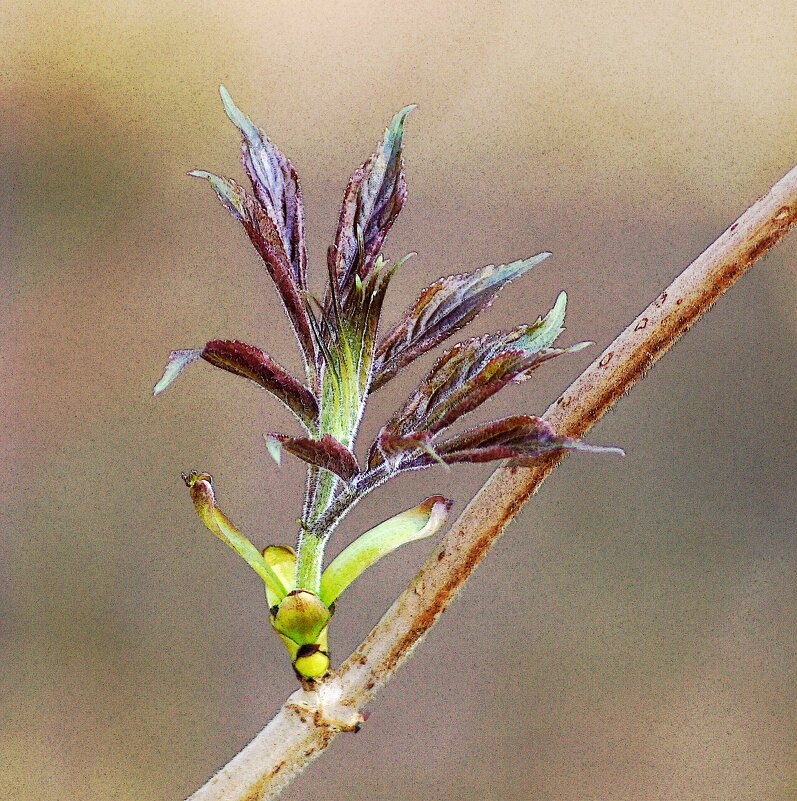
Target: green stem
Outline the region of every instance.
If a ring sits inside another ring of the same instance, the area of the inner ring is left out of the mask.
[[[311,468],[316,471],[315,478],[308,476],[308,491],[312,493],[305,504],[305,518],[303,522],[303,530],[300,534],[297,549],[297,565],[296,588],[309,590],[317,594],[320,589],[321,574],[323,569],[324,550],[327,538],[312,530],[316,523],[333,503],[339,479],[328,470]]]
[[[324,546],[324,540],[309,532],[303,532],[300,538],[297,565],[297,589],[306,589],[318,595],[320,591],[321,574],[323,568]]]

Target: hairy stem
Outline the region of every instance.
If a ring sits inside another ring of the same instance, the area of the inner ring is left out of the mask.
[[[318,594],[320,586],[326,544],[337,527],[350,510],[364,497],[384,482],[389,476],[389,472],[383,465],[376,469],[360,475],[333,500],[324,507],[325,511],[315,518],[310,529],[300,533],[298,548],[297,575],[297,587],[310,590]]]
[[[502,467],[495,471],[458,519],[408,587],[336,675],[315,686],[295,692],[261,733],[209,782],[192,795],[189,801],[266,801],[273,798],[332,742],[337,733],[356,729],[361,710],[410,655],[512,519],[566,454],[560,453],[540,459],[532,468]],[[545,418],[561,434],[577,437],[587,432],[606,412],[735,281],[784,236],[797,219],[797,171],[795,167],[736,221],[633,321],[546,412]]]
[[[329,506],[313,527],[312,531],[326,542],[346,515],[356,504],[390,477],[391,473],[383,464],[379,467],[358,476],[351,483]]]

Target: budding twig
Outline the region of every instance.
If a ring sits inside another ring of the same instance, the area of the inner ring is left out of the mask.
[[[410,655],[512,519],[566,454],[559,453],[541,459],[532,467],[502,467],[495,471],[447,534],[408,587],[336,675],[319,684],[295,692],[261,733],[212,779],[190,797],[189,801],[266,801],[273,798],[332,742],[338,732],[355,730],[362,719],[361,710]],[[546,412],[545,418],[560,434],[576,437],[584,435],[690,326],[743,274],[787,233],[797,219],[797,168],[793,169],[734,223],[660,294],[611,344]]]

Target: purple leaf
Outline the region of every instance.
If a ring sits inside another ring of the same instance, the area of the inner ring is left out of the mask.
[[[508,350],[491,355],[494,334],[456,344],[440,358],[417,390],[412,394],[403,407],[383,428],[369,454],[369,467],[373,467],[381,461],[380,452],[384,450],[386,442],[392,443],[391,447],[396,447],[404,440],[410,443],[425,434],[429,442],[434,435],[466,413],[474,409],[530,367],[539,354],[526,355],[522,350]]]
[[[479,463],[512,458],[515,464],[528,465],[544,454],[565,450],[624,455],[621,448],[588,445],[580,440],[560,435],[543,419],[531,416],[513,416],[484,424],[433,446],[421,436],[400,437],[387,434],[380,441],[381,452],[397,471],[412,470],[431,466],[438,462],[449,464],[460,462]]]
[[[292,164],[279,150],[265,133],[254,124],[250,118],[239,110],[223,85],[220,92],[226,113],[242,134],[242,164],[252,184],[255,195],[278,231],[284,252],[291,266],[295,282],[300,290],[306,290],[306,256],[302,196],[298,177]]]
[[[308,364],[314,364],[314,348],[312,334],[303,298],[284,248],[278,228],[258,200],[233,181],[202,170],[196,170],[188,173],[194,177],[207,179],[223,204],[234,217],[241,222],[251,241],[262,258],[271,277],[275,284]]]
[[[207,343],[201,354],[202,358],[215,366],[251,380],[270,392],[285,404],[308,427],[314,427],[318,413],[317,400],[310,391],[267,354],[256,347],[237,341],[215,340]]]
[[[380,442],[388,435],[412,440],[422,434],[434,436],[462,416],[473,410],[509,383],[522,381],[541,364],[564,353],[580,349],[585,343],[562,349],[550,347],[562,330],[566,305],[566,295],[562,292],[550,313],[531,325],[526,325],[506,333],[489,334],[459,343],[442,355],[419,387],[410,397],[403,407],[383,428],[369,455],[369,466],[373,467],[382,460]]]
[[[405,118],[416,106],[408,106],[395,115],[375,153],[354,172],[345,192],[335,241],[328,254],[330,273],[336,277],[338,293],[344,306],[348,306],[348,300],[354,288],[356,274],[363,280],[369,272],[380,251],[385,238],[406,200],[406,185],[401,154]]]
[[[378,345],[374,371],[373,390],[377,389],[389,381],[398,371],[472,321],[479,313],[488,308],[503,287],[551,255],[546,252],[528,259],[498,266],[490,265],[470,273],[449,276],[438,280],[423,291],[418,299],[391,331],[384,336]]]
[[[274,395],[292,411],[307,428],[315,427],[318,410],[317,402],[313,394],[267,354],[255,347],[236,341],[215,340],[207,343],[203,349],[173,351],[162,378],[155,387],[154,394],[159,396],[191,362],[201,358],[220,368],[253,381]]]
[[[271,433],[266,436],[267,444],[272,455],[279,463],[279,449],[283,448],[309,464],[331,471],[346,481],[350,480],[359,473],[359,467],[355,456],[351,451],[329,434],[325,434],[321,439],[313,439],[277,433]]]
[[[527,416],[514,416],[487,423],[436,445],[436,451],[445,462],[484,462],[499,459],[512,458],[519,464],[525,464],[546,453],[562,450],[577,450],[596,453],[609,453],[624,455],[620,448],[588,445],[577,439],[558,435],[548,423],[539,417]]]

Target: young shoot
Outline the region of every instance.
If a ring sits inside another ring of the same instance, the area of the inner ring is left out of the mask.
[[[416,359],[459,331],[492,303],[502,288],[550,256],[547,252],[503,265],[490,265],[439,279],[425,289],[392,329],[380,335],[380,317],[388,286],[407,258],[392,263],[382,253],[383,242],[407,199],[402,153],[405,122],[414,105],[397,112],[372,156],[355,171],[345,191],[336,235],[327,255],[327,289],[322,301],[308,292],[302,193],[294,166],[221,88],[224,111],[242,135],[242,163],[253,190],[201,169],[189,174],[207,181],[228,211],[240,222],[272,278],[301,351],[306,375],[297,379],[259,348],[236,341],[212,340],[200,348],[174,351],[153,394],[163,393],[188,365],[200,359],[251,381],[271,393],[293,413],[302,431],[298,434],[267,432],[264,445],[278,464],[284,451],[308,463],[306,489],[295,550],[284,544],[257,549],[218,508],[210,475],[194,472],[183,476],[201,521],[250,565],[264,581],[270,622],[287,649],[296,674],[304,681],[321,680],[330,670],[328,627],[339,597],[366,568],[403,544],[434,535],[444,526],[452,501],[436,495],[364,532],[324,569],[325,544],[346,514],[365,495],[401,473],[455,463],[506,460],[525,466],[546,453],[567,450],[622,454],[618,448],[594,446],[558,434],[540,417],[519,415],[492,421],[451,436],[449,427],[507,385],[523,382],[544,362],[589,345],[555,346],[563,330],[567,300],[563,291],[546,315],[514,329],[460,341],[443,354],[401,408],[384,425],[360,461],[354,451],[359,427],[368,398]]]

